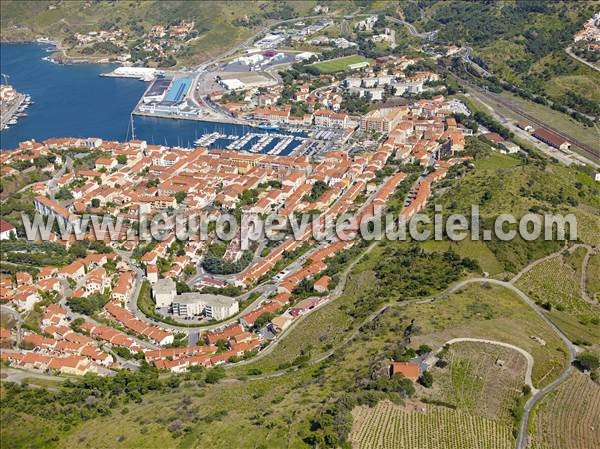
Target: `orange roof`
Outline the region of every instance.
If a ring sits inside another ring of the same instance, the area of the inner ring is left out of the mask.
[[[420,374],[420,368],[418,364],[413,362],[392,362],[391,369],[391,374],[393,375],[397,374],[401,374],[408,379],[413,381],[417,380]]]

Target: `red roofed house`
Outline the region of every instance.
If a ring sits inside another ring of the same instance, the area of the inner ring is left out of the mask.
[[[327,292],[329,288],[329,284],[330,280],[329,276],[324,276],[314,282],[314,290],[321,293]]]
[[[390,375],[392,376],[397,374],[401,374],[408,379],[414,382],[417,381],[420,375],[420,369],[419,364],[412,362],[392,362],[390,368]]]
[[[0,240],[8,240],[12,237],[10,236],[13,235],[16,237],[16,231],[15,227],[11,224],[5,221],[0,219]]]

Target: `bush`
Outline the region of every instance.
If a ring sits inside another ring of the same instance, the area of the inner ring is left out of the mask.
[[[427,388],[430,388],[433,384],[433,377],[431,373],[427,371],[425,371],[419,378],[418,380],[420,384]]]
[[[590,352],[585,352],[580,354],[576,357],[575,362],[578,367],[583,370],[590,371],[594,371],[600,367],[600,360],[597,354]]]

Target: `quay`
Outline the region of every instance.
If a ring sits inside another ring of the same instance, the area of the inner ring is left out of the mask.
[[[4,130],[17,123],[17,120],[20,115],[26,115],[24,111],[30,104],[30,98],[29,96],[15,91],[13,98],[7,100],[3,100],[0,104],[0,130]]]

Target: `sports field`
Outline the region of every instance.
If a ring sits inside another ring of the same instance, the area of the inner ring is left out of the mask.
[[[352,55],[350,56],[342,57],[320,62],[312,64],[312,66],[318,69],[322,73],[329,74],[343,71],[347,69],[349,65],[355,64],[363,62],[367,62],[371,63],[372,61],[369,59],[359,55]]]

